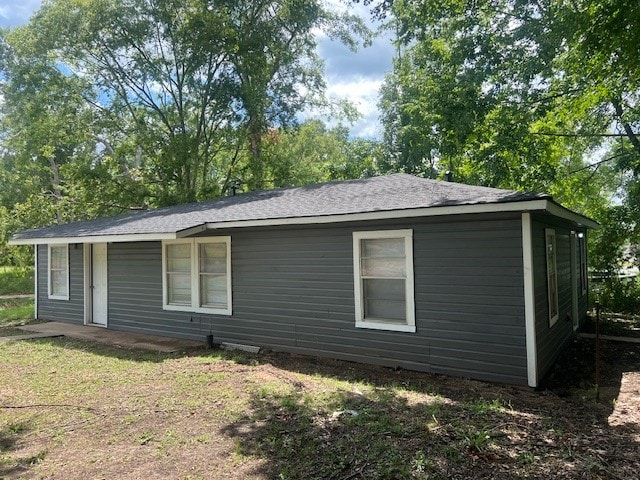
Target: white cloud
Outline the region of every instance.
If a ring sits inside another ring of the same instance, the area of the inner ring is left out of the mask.
[[[0,0],[0,27],[4,28],[17,26],[26,23],[34,12],[40,8],[42,0]]]
[[[370,46],[353,52],[337,41],[333,41],[323,34],[317,35],[319,56],[325,61],[326,69],[327,93],[331,100],[345,99],[350,101],[363,117],[351,127],[351,136],[375,138],[380,136],[381,128],[379,121],[378,103],[379,91],[385,76],[392,68],[392,62],[395,52],[390,32],[385,32],[375,38]],[[372,21],[368,8],[360,4],[349,6],[349,10],[363,17],[370,28],[374,31],[378,29],[380,25]],[[347,9],[345,4],[339,0],[330,0],[327,4],[339,10]]]

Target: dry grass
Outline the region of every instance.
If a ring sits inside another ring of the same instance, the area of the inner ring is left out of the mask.
[[[179,355],[158,354],[62,339],[0,343],[0,478],[84,479],[88,478],[167,479],[346,479],[519,478],[631,478],[638,473],[638,426],[637,421],[608,424],[614,405],[507,386],[282,354],[238,355],[220,351],[202,351]]]

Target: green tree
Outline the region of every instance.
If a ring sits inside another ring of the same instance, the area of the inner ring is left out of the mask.
[[[319,0],[220,0],[48,0],[25,27],[0,32],[0,118],[1,124],[0,179],[8,185],[0,194],[8,230],[115,213],[134,207],[161,206],[213,197],[227,193],[240,173],[249,189],[266,187],[262,142],[271,130],[285,130],[295,122],[298,113],[309,107],[326,107],[322,64],[315,52],[318,29],[354,48],[370,34],[359,17],[332,12]],[[314,177],[297,169],[300,179]]]
[[[382,156],[382,145],[377,141],[349,138],[348,129],[343,126],[328,128],[321,120],[309,120],[294,128],[284,129],[271,129],[261,138],[263,167],[261,180],[264,187],[271,188],[296,186],[333,180],[340,180],[372,176],[380,173],[379,161]],[[242,183],[249,187],[253,186],[252,177],[256,172],[250,168],[250,159],[245,170],[241,172]]]
[[[549,0],[403,0],[368,2],[373,3],[379,16],[386,17],[397,33],[398,56],[382,90],[381,105],[389,162],[397,169],[438,177],[450,169],[458,181],[500,187],[547,191],[558,200],[603,222],[603,229],[592,236],[592,261],[600,270],[617,270],[621,253],[637,241],[640,188],[640,3],[630,0],[577,0],[572,2]]]
[[[8,207],[20,204],[40,205],[30,197],[43,196],[52,206],[44,210],[54,215],[48,219],[34,212],[33,221],[22,227],[42,226],[50,223],[86,218],[123,210],[110,208],[110,202],[119,197],[127,205],[135,201],[126,193],[131,179],[125,164],[119,166],[116,175],[101,175],[105,185],[98,189],[92,180],[113,160],[114,152],[104,133],[110,122],[95,105],[94,91],[86,78],[67,74],[46,54],[34,50],[29,30],[18,30],[7,35],[9,40],[2,43],[3,100],[0,120],[3,132],[0,159],[0,178],[6,186],[0,196],[0,203]],[[81,198],[73,193],[83,190],[90,193]],[[112,195],[106,195],[106,189],[112,189]]]
[[[637,164],[637,121],[639,8],[637,2],[584,0],[575,2],[516,0],[433,0],[412,1],[396,0],[377,4],[383,11],[392,14],[392,23],[397,30],[399,55],[384,88],[381,101],[386,142],[398,169],[437,175],[448,169],[454,170],[458,178],[489,185],[548,190],[562,180],[563,166],[578,158],[584,160],[610,144],[610,134],[622,140],[615,152],[619,167],[628,170]]]
[[[45,52],[68,77],[80,78],[92,87],[87,100],[109,125],[103,136],[111,157],[123,166],[136,168],[147,186],[152,204],[165,205],[218,195],[228,187],[227,181],[237,164],[239,150],[248,148],[259,177],[260,139],[270,124],[283,125],[293,120],[297,112],[322,100],[323,84],[321,64],[315,54],[314,28],[324,28],[335,34],[364,29],[354,16],[330,14],[318,1],[284,0],[267,1],[139,0],[55,0],[44,5],[25,29],[24,35],[38,52]],[[354,39],[348,35],[344,38],[353,43]]]

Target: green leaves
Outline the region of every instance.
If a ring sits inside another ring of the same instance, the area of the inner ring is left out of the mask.
[[[6,207],[3,237],[21,228],[117,213],[133,207],[162,206],[225,195],[236,180],[251,188],[321,181],[333,175],[330,160],[307,156],[301,142],[321,138],[328,156],[341,151],[347,142],[346,135],[302,129],[290,134],[300,112],[310,107],[325,108],[323,67],[315,51],[318,30],[355,48],[371,34],[360,19],[350,14],[328,11],[321,0],[52,0],[44,3],[28,25],[0,34],[2,150],[0,157],[0,206]],[[292,153],[271,143],[271,133],[275,132],[294,148]],[[340,172],[358,170],[351,165]]]
[[[399,0],[377,4],[394,15],[399,55],[383,87],[381,105],[385,137],[392,168],[430,176],[441,176],[450,169],[458,181],[504,188],[545,191],[564,204],[599,220],[606,226],[592,237],[594,263],[599,269],[616,268],[619,253],[637,242],[638,219],[629,214],[640,206],[640,3],[629,0],[580,0],[572,2],[517,0]]]
[[[252,160],[244,169],[258,188],[262,169],[261,142],[269,128],[291,126],[299,112],[313,105],[324,105],[324,81],[320,62],[315,52],[315,30],[323,29],[355,48],[360,35],[366,36],[368,31],[357,17],[329,12],[320,1],[284,0],[235,1],[167,0],[55,0],[45,3],[29,24],[8,33],[1,53],[7,80],[2,90],[7,100],[3,106],[7,154],[16,158],[21,170],[30,160],[40,163],[51,174],[41,182],[40,190],[52,190],[56,199],[72,194],[96,205],[87,211],[100,212],[104,203],[125,209],[132,205],[164,205],[195,200],[223,193],[246,151]],[[116,191],[95,187],[104,182],[119,186]],[[92,200],[89,192],[98,190],[107,195]]]

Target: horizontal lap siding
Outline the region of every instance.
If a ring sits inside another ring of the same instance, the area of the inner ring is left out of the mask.
[[[427,223],[417,228],[414,234],[414,248],[416,283],[416,305],[418,325],[429,347],[430,371],[512,383],[526,383],[526,354],[524,332],[524,316],[521,223],[518,217],[507,220],[457,221]]]
[[[233,316],[229,317],[162,311],[161,243],[113,244],[109,246],[109,326],[113,328],[177,336],[201,340],[212,330],[216,342],[226,341],[256,345],[285,351],[321,355],[343,359],[513,383],[526,383],[526,355],[524,333],[523,283],[520,216],[504,219],[471,217],[448,219],[422,219],[418,223],[396,222],[303,228],[221,230],[218,235],[232,235]],[[414,251],[417,333],[399,333],[355,328],[352,239],[353,231],[412,228],[414,232]]]
[[[108,307],[110,328],[161,335],[201,339],[208,333],[208,328],[197,314],[190,315],[179,312],[163,311],[162,306],[162,277],[161,242],[141,242],[139,243],[113,243],[108,246],[109,278],[109,300]]]
[[[538,379],[541,380],[551,367],[565,344],[574,334],[572,318],[572,301],[571,228],[568,224],[548,216],[539,215],[534,217],[532,225],[532,239],[534,266],[535,312],[537,356],[538,360]],[[558,289],[558,302],[559,318],[553,326],[549,326],[549,313],[546,270],[545,241],[545,228],[554,229],[556,234],[556,254]],[[587,307],[587,295],[578,290],[578,311],[581,320],[585,318]]]
[[[69,271],[70,293],[69,300],[54,300],[48,298],[48,245],[37,245],[38,265],[38,317],[42,319],[79,324],[84,324],[84,278],[83,255],[83,245],[69,245]]]

